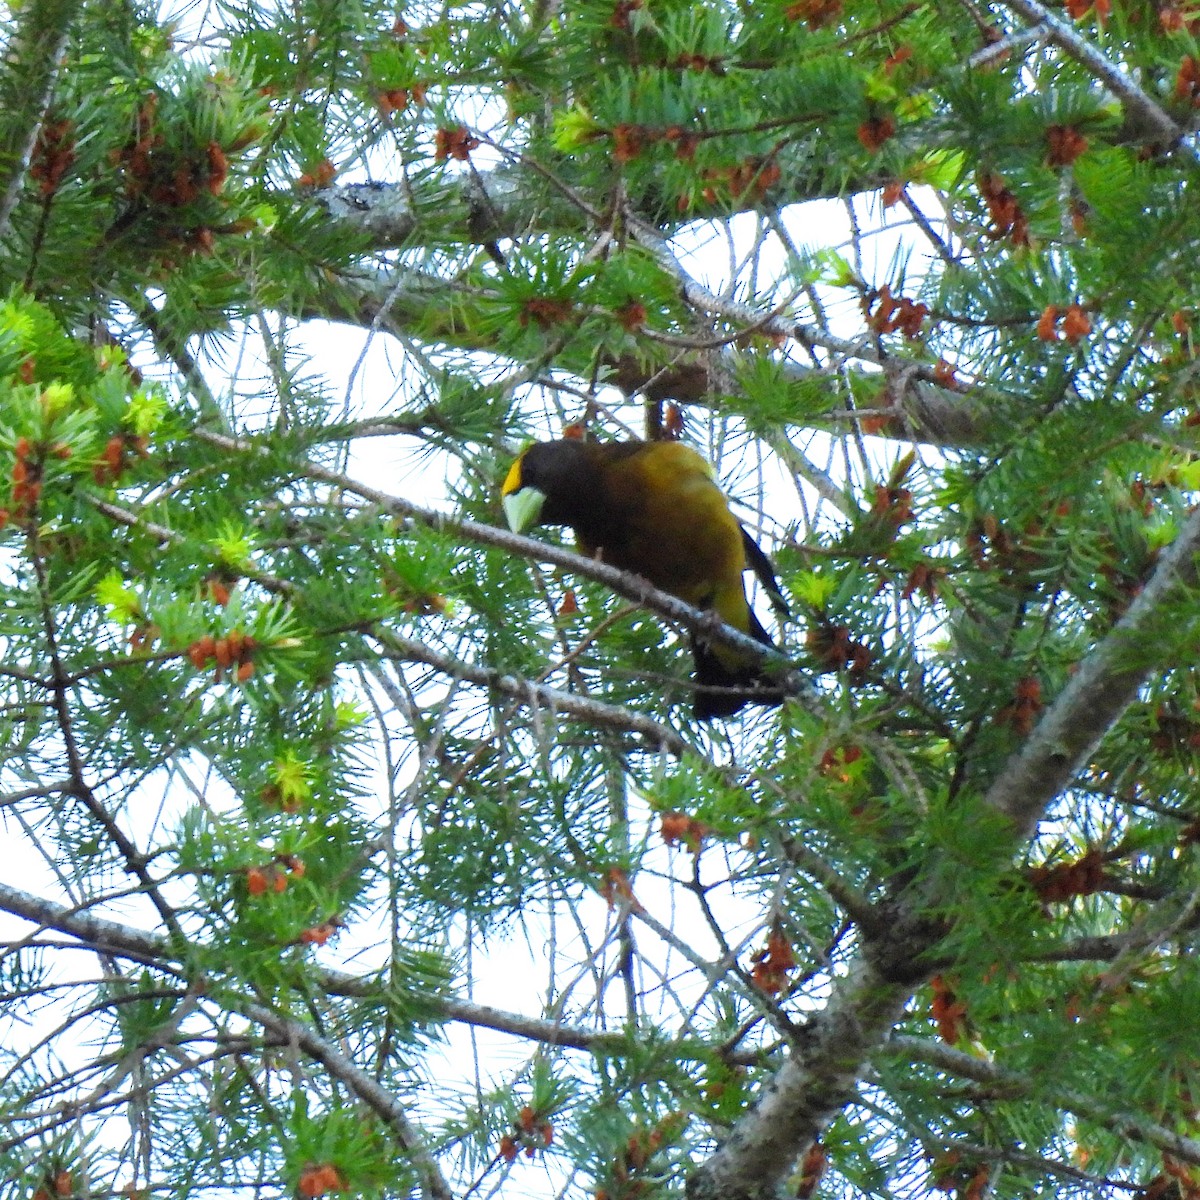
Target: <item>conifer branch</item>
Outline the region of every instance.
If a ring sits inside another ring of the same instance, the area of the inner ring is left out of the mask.
[[[125,871],[139,881],[141,890],[157,911],[165,926],[175,936],[181,936],[177,915],[162,893],[157,882],[149,873],[147,858],[108,810],[87,781],[87,766],[75,728],[75,719],[69,694],[73,686],[60,654],[57,621],[39,531],[32,523],[28,541],[28,555],[33,565],[40,605],[47,656],[50,660],[51,674],[46,684],[67,761],[71,784],[68,794],[72,796],[100,829],[121,857]]]
[[[1098,80],[1120,101],[1132,126],[1149,139],[1169,147],[1175,146],[1183,135],[1183,129],[1131,78],[1115,66],[1072,27],[1037,0],[1004,0],[1007,7],[1021,14],[1037,26],[1040,33],[1074,59]]]
[[[972,69],[984,69],[1005,61],[1012,51],[1026,46],[1045,37],[1045,30],[1040,26],[1036,25],[1013,31],[994,40],[972,54],[967,60],[967,66]]]
[[[408,519],[432,529],[453,533],[473,542],[563,568],[608,586],[611,590],[668,619],[676,621],[716,643],[731,648],[766,665],[779,666],[779,685],[789,696],[812,697],[811,685],[798,670],[785,670],[789,665],[781,652],[720,621],[710,611],[699,609],[655,587],[639,576],[544,541],[515,534],[501,528],[427,508],[312,463],[297,465],[298,473],[358,497],[388,513]],[[229,451],[241,453],[263,453],[263,447],[257,442],[198,429],[192,435]]]
[[[37,931],[52,930],[67,935],[97,953],[138,962],[167,974],[183,976],[181,952],[158,935],[29,893],[0,881],[0,910],[34,925]],[[533,1017],[453,997],[439,997],[434,1004],[442,1019],[492,1030],[543,1044],[615,1056],[631,1045],[628,1035],[567,1024],[554,1018]],[[327,995],[375,1000],[382,990],[378,979],[325,969],[312,977]],[[736,1065],[755,1065],[763,1058],[760,1050],[723,1052],[722,1059]],[[704,1059],[712,1055],[711,1047],[683,1040],[675,1045],[681,1056]],[[16,944],[32,943],[35,933]]]
[[[3,70],[0,74],[0,96],[3,102],[0,112],[0,242],[5,239],[13,212],[25,183],[40,128],[50,104],[71,25],[82,4],[82,0],[39,0],[22,5],[17,11],[16,24],[6,48]]]
[[[465,680],[501,693],[521,703],[531,704],[599,726],[641,735],[650,745],[679,757],[693,753],[692,748],[670,728],[631,710],[541,684],[490,668],[478,667],[436,650],[418,641],[390,632],[378,630],[374,632],[386,656],[425,664],[453,678]]]
[[[840,431],[863,417],[877,418],[878,413],[855,415],[834,401],[837,374],[848,372],[877,387],[888,403],[887,421],[872,433],[937,446],[967,448],[983,443],[1011,425],[1001,417],[1008,399],[975,391],[956,391],[937,381],[931,367],[880,357],[871,342],[845,340],[783,315],[766,313],[740,302],[719,297],[695,282],[675,261],[659,238],[662,265],[666,265],[697,309],[747,330],[752,328],[826,353],[830,366],[814,367],[786,359],[778,365],[785,384],[827,380],[832,394],[828,416],[808,415],[806,425]],[[350,323],[360,328],[381,328],[395,335],[431,337],[462,350],[497,350],[495,340],[462,322],[446,299],[455,286],[401,267],[395,275],[364,273],[327,282],[305,302],[302,316]],[[607,380],[628,394],[643,392],[648,398],[690,404],[735,388],[741,352],[727,345],[716,351],[683,351],[668,368],[652,368],[627,355],[604,363]]]
[[[1036,1081],[1004,1068],[995,1062],[932,1040],[902,1035],[887,1040],[878,1057],[900,1057],[909,1062],[924,1063],[953,1075],[993,1087],[997,1087],[1014,1096],[1043,1096],[1050,1089],[1055,1103],[1067,1112],[1108,1129],[1124,1138],[1153,1146],[1184,1162],[1200,1166],[1200,1139],[1188,1137],[1157,1123],[1110,1109],[1093,1097],[1051,1084],[1048,1090],[1043,1076]]]
[[[423,1137],[408,1119],[403,1103],[368,1073],[357,1066],[328,1040],[306,1023],[279,1015],[262,1005],[250,1003],[244,1006],[245,1015],[287,1043],[296,1045],[323,1067],[390,1127],[402,1149],[407,1153],[420,1180],[421,1193],[426,1200],[453,1200],[454,1193],[426,1145]]]
[[[129,925],[98,916],[83,906],[69,907],[22,890],[0,881],[0,910],[27,921],[41,930],[52,929],[77,939],[96,952],[130,959],[168,971],[173,974],[178,972],[167,965],[172,959],[172,952],[167,942],[158,936]],[[88,901],[88,907],[105,902],[102,897]]]
[[[1029,836],[1047,805],[1069,785],[1109,729],[1136,697],[1138,689],[1151,673],[1168,665],[1154,649],[1164,637],[1178,637],[1179,616],[1170,610],[1197,581],[1196,555],[1200,552],[1200,510],[1195,508],[1174,543],[1164,552],[1148,582],[1119,621],[1089,653],[1030,734],[1019,753],[1005,767],[989,788],[984,802],[1011,822],[1019,837]]]
[[[853,1099],[864,1064],[882,1042],[902,1012],[910,991],[907,985],[886,979],[862,958],[844,976],[836,980],[826,1005],[804,1027],[801,1040],[764,1088],[754,1107],[736,1122],[730,1134],[714,1154],[696,1168],[687,1181],[688,1200],[762,1200],[777,1194],[779,1185],[792,1170],[801,1151],[816,1140],[833,1116]]]
[[[852,1098],[858,1077],[930,966],[921,960],[937,939],[936,929],[923,927],[919,913],[906,907],[914,901],[903,896],[897,906],[897,918],[888,929],[865,929],[868,952],[837,985],[826,1006],[812,1018],[804,1036],[751,1111],[738,1121],[724,1145],[688,1179],[689,1200],[756,1200],[772,1193],[806,1146],[818,1138],[825,1123]],[[1068,785],[1098,741],[1132,700],[1140,684],[1159,663],[1146,650],[1153,625],[1165,626],[1171,619],[1168,609],[1197,578],[1196,556],[1200,551],[1200,512],[1197,508],[1125,616],[1084,663],[1032,733],[1023,751],[991,788],[985,801],[1013,823],[1013,837],[996,848],[1005,854],[1030,833],[1044,810]],[[907,964],[907,979],[895,977],[893,968]],[[922,902],[932,910],[939,908],[927,895]]]

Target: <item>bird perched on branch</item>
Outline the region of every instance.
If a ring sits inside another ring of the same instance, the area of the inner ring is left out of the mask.
[[[775,645],[750,607],[744,590],[743,571],[753,570],[769,592],[776,607],[786,613],[770,560],[735,518],[708,462],[678,441],[599,443],[565,439],[531,445],[515,460],[502,485],[503,506],[511,529],[520,534],[539,524],[571,526],[581,552],[613,566],[642,576],[655,586],[699,608],[711,609],[725,622],[766,645]],[[695,716],[701,720],[734,714],[747,703],[778,704],[783,699],[779,687],[757,662],[692,630],[691,644],[696,670]]]

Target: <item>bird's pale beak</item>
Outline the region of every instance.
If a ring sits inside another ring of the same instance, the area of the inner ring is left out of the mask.
[[[518,534],[523,533],[537,525],[546,499],[545,494],[536,488],[526,487],[503,495],[502,504],[510,529]]]

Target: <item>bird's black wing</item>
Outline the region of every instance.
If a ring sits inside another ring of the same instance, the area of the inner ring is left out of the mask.
[[[740,526],[742,538],[747,564],[762,585],[775,612],[781,620],[790,616],[790,610],[782,594],[770,559],[748,532],[744,526]]]

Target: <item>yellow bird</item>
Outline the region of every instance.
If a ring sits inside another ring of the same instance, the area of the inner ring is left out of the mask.
[[[502,502],[510,528],[521,534],[538,524],[571,526],[581,552],[620,569],[640,574],[655,586],[699,608],[712,609],[726,623],[767,645],[775,645],[748,604],[742,575],[752,569],[785,613],[770,560],[735,518],[709,464],[697,453],[679,442],[593,442],[565,439],[530,446],[515,460],[502,485]],[[780,688],[758,663],[726,647],[709,644],[693,631],[690,638],[696,671],[695,717],[702,719],[732,715],[747,703],[778,704],[782,698]]]

